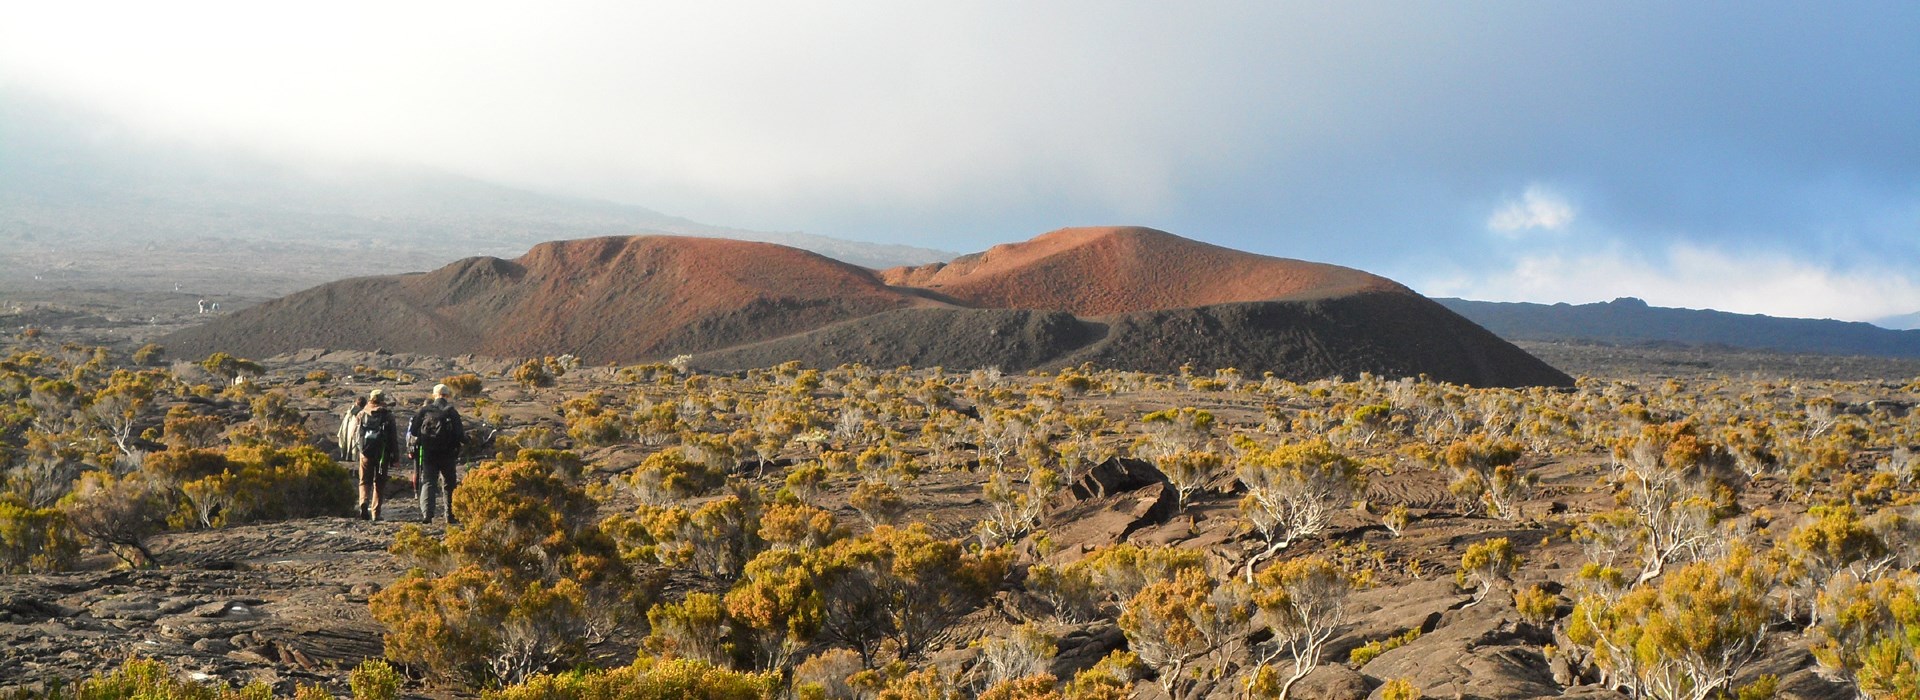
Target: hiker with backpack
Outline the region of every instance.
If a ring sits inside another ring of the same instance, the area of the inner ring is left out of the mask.
[[[436,498],[445,488],[445,520],[450,525],[456,523],[451,504],[451,493],[458,485],[457,465],[466,440],[462,420],[449,398],[451,391],[446,384],[436,384],[428,401],[412,418],[408,430],[414,449],[422,523],[431,522],[436,506]]]
[[[343,414],[341,423],[336,436],[337,443],[341,460],[357,463],[360,456],[360,415],[365,409],[369,399],[365,396],[358,396],[353,406]]]
[[[383,390],[374,389],[367,398],[367,405],[358,415],[358,450],[360,457],[359,480],[359,501],[356,508],[360,518],[375,521],[381,520],[382,492],[390,468],[400,455],[402,447],[396,421],[390,409],[391,401]]]

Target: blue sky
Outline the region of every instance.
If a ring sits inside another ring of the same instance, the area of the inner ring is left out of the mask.
[[[244,145],[293,156],[414,163],[555,193],[611,198],[715,224],[971,251],[1067,225],[1139,224],[1253,252],[1341,263],[1386,274],[1429,294],[1488,299],[1589,302],[1630,294],[1664,305],[1863,320],[1920,310],[1920,3],[1354,2],[364,3],[0,2],[0,85],[29,88],[134,120],[158,133]]]

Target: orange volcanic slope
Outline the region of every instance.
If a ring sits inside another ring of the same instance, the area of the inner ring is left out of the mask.
[[[513,291],[514,303],[502,311],[509,320],[486,344],[485,351],[525,354],[551,347],[578,347],[585,356],[622,357],[730,343],[768,331],[791,331],[915,303],[910,297],[882,285],[871,271],[801,250],[771,244],[710,238],[648,236],[600,238],[543,243],[515,261],[525,271]],[[484,302],[475,308],[450,298],[442,312],[480,320],[493,314]],[[413,287],[424,295],[446,287],[447,267],[416,280]]]
[[[422,274],[342,280],[280,298],[167,336],[169,347],[197,353],[219,350],[261,357],[306,348],[383,350],[441,355],[474,354],[508,357],[571,353],[590,361],[628,361],[759,341],[896,308],[924,305],[931,302],[883,285],[870,270],[780,245],[719,239],[663,236],[618,237],[544,242],[515,260],[474,257]]]
[[[1371,291],[1412,292],[1391,280],[1350,268],[1253,254],[1194,241],[1157,230],[1138,227],[1063,228],[1022,243],[1001,245],[948,263],[887,270],[880,275],[888,284],[923,288],[974,307],[1068,311],[1082,317],[1197,307],[1233,302],[1330,298]]]

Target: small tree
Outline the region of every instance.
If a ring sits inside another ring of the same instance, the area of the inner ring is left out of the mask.
[[[1484,436],[1458,441],[1448,446],[1442,457],[1456,475],[1449,487],[1450,492],[1464,501],[1476,501],[1497,518],[1511,521],[1521,517],[1520,504],[1528,495],[1534,480],[1531,475],[1518,472],[1513,465],[1522,457],[1522,447],[1513,441],[1488,439]]]
[[[1258,620],[1274,634],[1267,652],[1260,658],[1260,667],[1249,687],[1250,695],[1287,700],[1294,685],[1318,665],[1328,643],[1345,621],[1345,604],[1348,594],[1360,581],[1332,563],[1318,557],[1295,558],[1264,571],[1255,579],[1253,601],[1259,610]],[[1271,664],[1283,655],[1291,658],[1291,668],[1286,673]]]
[[[1463,587],[1471,585],[1476,588],[1475,596],[1468,606],[1476,605],[1485,599],[1490,592],[1507,584],[1512,574],[1518,567],[1521,561],[1514,551],[1510,541],[1504,537],[1481,541],[1470,545],[1463,555],[1456,582]]]
[[[1251,613],[1244,591],[1231,586],[1220,586],[1202,570],[1187,568],[1171,579],[1146,585],[1127,605],[1118,622],[1128,641],[1129,649],[1138,655],[1141,661],[1159,671],[1161,687],[1175,700],[1199,697],[1205,679],[1224,677],[1232,658],[1238,657],[1234,647],[1250,632]]]
[[[1164,455],[1155,464],[1176,491],[1176,505],[1179,510],[1184,510],[1194,492],[1204,487],[1224,472],[1224,460],[1219,453],[1211,451],[1178,451]]]
[[[1338,452],[1322,441],[1263,449],[1243,436],[1236,444],[1241,452],[1235,471],[1249,493],[1240,502],[1241,512],[1267,545],[1266,549],[1250,558],[1244,568],[1244,577],[1251,582],[1256,564],[1289,546],[1297,539],[1316,536],[1325,530],[1332,517],[1364,483],[1358,462]]]

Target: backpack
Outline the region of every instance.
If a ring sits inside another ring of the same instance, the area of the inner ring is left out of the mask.
[[[384,457],[394,443],[394,420],[390,412],[385,410],[366,413],[360,421],[360,451],[363,456],[374,457]]]
[[[416,440],[416,444],[436,454],[443,453],[458,446],[460,438],[456,414],[451,407],[435,406],[423,410]]]

